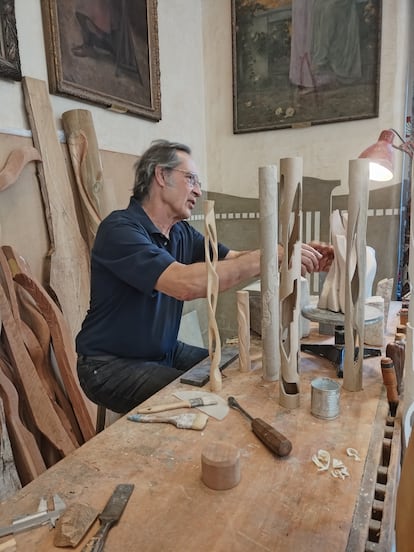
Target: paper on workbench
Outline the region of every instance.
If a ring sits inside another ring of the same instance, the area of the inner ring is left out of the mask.
[[[185,390],[183,391],[176,391],[173,395],[182,400],[187,400],[195,398],[204,398],[208,397],[210,398],[214,397],[217,402],[218,403],[214,405],[202,406],[197,407],[198,409],[211,416],[219,420],[221,420],[228,414],[229,408],[225,399],[216,394],[205,391],[192,390],[190,391]]]

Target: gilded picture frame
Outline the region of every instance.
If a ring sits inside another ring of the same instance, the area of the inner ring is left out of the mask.
[[[382,0],[231,0],[232,17],[233,103],[233,132],[239,133],[299,127],[377,117],[379,106],[379,83]]]
[[[158,34],[157,0],[41,0],[50,93],[73,97],[105,107],[117,112],[129,114],[156,121],[161,120],[161,103]]]
[[[20,81],[22,78],[16,24],[14,0],[0,0],[0,25],[1,29],[0,36],[0,77]]]

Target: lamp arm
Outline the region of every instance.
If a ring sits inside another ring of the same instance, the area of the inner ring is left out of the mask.
[[[412,159],[414,156],[414,144],[411,140],[404,140],[400,134],[393,128],[389,129],[401,140],[401,145],[397,146],[393,144],[392,145],[393,148],[408,154]]]
[[[397,145],[392,145],[393,148],[403,152],[410,156],[410,158],[414,158],[414,143],[410,141],[406,141],[401,144],[402,145],[396,146]]]

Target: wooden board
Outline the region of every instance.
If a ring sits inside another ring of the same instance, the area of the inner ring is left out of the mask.
[[[51,107],[49,94],[44,81],[26,77],[22,79],[26,108],[35,145],[43,160],[38,167],[42,195],[45,205],[45,213],[48,224],[51,243],[50,260],[50,279],[48,283],[56,295],[74,339],[79,330],[88,307],[89,297],[89,258],[87,246],[80,232],[73,194],[61,146],[58,139],[54,115]]]
[[[98,144],[91,112],[84,109],[75,109],[62,113],[62,123],[64,128],[73,170],[86,226],[89,248],[91,249],[99,224],[103,217],[115,208],[114,200],[109,198],[108,187],[104,185],[103,171]]]
[[[31,274],[23,258],[18,255],[10,246],[3,246],[2,250],[7,258],[9,265],[18,285],[18,291],[25,311],[33,325],[33,331],[36,331],[43,349],[47,348],[47,355],[50,353],[48,343],[53,342],[53,352],[57,358],[59,382],[63,379],[65,390],[71,401],[71,408],[67,408],[67,402],[56,384],[53,388],[60,406],[65,409],[66,414],[73,423],[74,433],[81,438],[78,428],[86,441],[95,433],[91,429],[91,420],[96,417],[96,406],[84,394],[80,387],[76,371],[77,358],[74,343],[67,324],[61,312],[42,286]],[[76,428],[75,415],[81,427]],[[19,276],[23,279],[19,285]],[[32,306],[28,298],[32,301]]]
[[[21,485],[14,461],[13,454],[6,424],[4,408],[2,400],[0,396],[0,458],[1,462],[0,475],[0,500],[4,500],[14,495],[16,491],[20,489]]]
[[[27,405],[39,431],[50,441],[63,456],[73,451],[75,447],[57,415],[28,353],[16,322],[13,316],[6,295],[1,285],[0,287],[0,316],[2,320],[4,336],[7,344],[9,357],[15,374],[19,381],[22,390],[27,400]]]
[[[95,433],[90,412],[88,411],[86,399],[79,388],[78,382],[72,374],[76,368],[76,354],[68,330],[67,326],[60,311],[45,291],[34,278],[24,273],[20,272],[14,275],[15,281],[25,289],[35,301],[48,323],[50,331],[58,368],[67,393],[72,405],[74,413],[79,424],[79,427],[85,441],[93,437]]]
[[[20,480],[24,486],[46,470],[46,466],[39,449],[36,441],[32,433],[25,427],[20,418],[19,409],[19,399],[17,391],[13,384],[6,375],[9,370],[5,365],[5,361],[0,357],[0,394],[3,399],[6,417],[16,465]]]

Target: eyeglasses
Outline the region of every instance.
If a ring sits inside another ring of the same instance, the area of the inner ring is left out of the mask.
[[[172,168],[171,171],[177,171],[183,173],[189,184],[191,188],[195,188],[197,186],[201,189],[202,184],[201,183],[198,177],[198,175],[192,172],[177,168]]]

